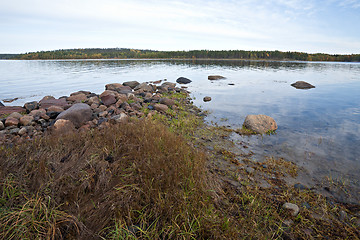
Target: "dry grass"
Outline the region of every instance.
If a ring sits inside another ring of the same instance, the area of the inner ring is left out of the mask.
[[[12,236],[16,240],[24,231],[28,238],[61,238],[61,236],[72,236],[76,238],[101,237],[121,239],[127,236],[133,238],[163,239],[218,238],[222,235],[221,225],[222,221],[213,206],[214,194],[210,190],[212,181],[206,171],[204,154],[193,149],[179,136],[171,132],[160,123],[145,120],[111,127],[103,130],[93,130],[87,133],[64,136],[49,136],[21,146],[1,149],[0,176],[3,182],[1,213],[2,236]],[[58,227],[66,222],[73,227]],[[32,222],[23,216],[31,216]]]

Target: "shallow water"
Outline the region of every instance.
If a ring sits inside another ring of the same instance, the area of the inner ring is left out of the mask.
[[[356,185],[360,185],[360,63],[279,62],[247,61],[175,61],[131,60],[59,60],[57,61],[0,61],[0,100],[18,98],[20,99],[4,105],[22,105],[26,102],[40,100],[44,95],[63,96],[79,90],[86,90],[101,94],[106,83],[121,82],[135,80],[140,82],[164,79],[173,82],[180,76],[190,78],[193,82],[187,85],[195,98],[194,103],[211,112],[206,120],[236,128],[240,128],[247,114],[265,114],[274,118],[279,126],[276,135],[244,137],[233,134],[233,139],[238,142],[247,142],[251,144],[254,157],[260,160],[266,155],[286,158],[304,167],[317,177],[328,176],[347,179]],[[309,90],[295,89],[289,85],[297,81],[307,81],[317,87]],[[224,75],[227,79],[212,81],[207,80],[207,76],[212,74]],[[212,101],[205,103],[202,100],[204,96],[212,96]]]

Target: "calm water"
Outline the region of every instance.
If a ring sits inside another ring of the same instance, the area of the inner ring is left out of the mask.
[[[217,61],[193,61],[97,60],[82,61],[70,60],[68,61],[0,61],[0,100],[15,98],[20,99],[5,105],[22,105],[26,102],[40,99],[47,94],[59,97],[80,90],[88,90],[100,94],[104,89],[104,85],[108,83],[136,80],[140,82],[164,79],[174,82],[180,76],[189,78],[194,81],[188,86],[194,97],[195,104],[212,112],[206,120],[240,129],[247,114],[265,114],[274,118],[278,124],[279,128],[276,135],[259,137],[241,137],[234,134],[233,139],[238,142],[248,142],[254,147],[250,150],[255,152],[254,158],[262,158],[266,155],[282,156],[307,168],[314,176],[327,176],[350,179],[354,183],[360,186],[360,63],[319,63],[297,62]],[[316,86],[316,89],[300,90],[294,88],[289,85],[299,80],[306,81]],[[212,81],[207,80],[207,75],[218,74],[228,78],[224,80]],[[211,96],[213,101],[205,103],[201,100],[205,96]]]

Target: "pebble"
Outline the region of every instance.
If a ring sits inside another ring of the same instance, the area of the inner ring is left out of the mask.
[[[249,167],[248,167],[245,169],[248,174],[250,174],[254,173],[255,170],[253,168]]]
[[[298,206],[296,204],[288,203],[284,203],[282,207],[286,210],[287,210],[291,211],[291,215],[294,217],[297,216],[300,210]]]

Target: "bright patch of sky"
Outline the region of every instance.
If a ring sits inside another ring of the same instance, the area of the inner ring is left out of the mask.
[[[60,0],[56,1],[34,0],[13,0],[0,2],[0,53],[21,53],[34,51],[76,48],[110,48],[114,47],[161,50],[192,50],[197,49],[220,50],[271,50],[336,53],[342,54],[355,53],[360,53],[360,0],[227,0],[177,0],[173,1],[165,0]]]

